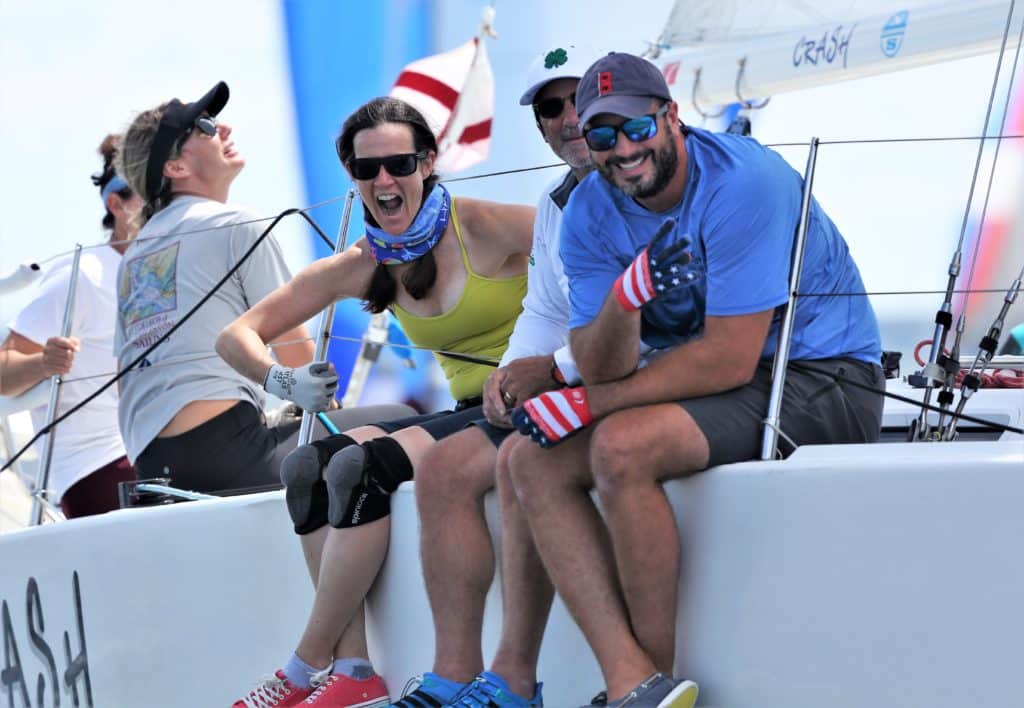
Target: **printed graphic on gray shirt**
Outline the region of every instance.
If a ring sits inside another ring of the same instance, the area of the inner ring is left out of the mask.
[[[177,263],[180,244],[176,242],[160,250],[137,257],[126,262],[118,285],[119,312],[127,340],[136,346],[146,346],[145,342],[152,343],[172,326],[174,318],[168,314],[175,311],[178,303],[177,280]]]

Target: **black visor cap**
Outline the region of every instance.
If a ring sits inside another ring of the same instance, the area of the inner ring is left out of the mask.
[[[171,99],[162,117],[147,160],[146,179],[146,196],[151,199],[159,193],[163,180],[163,167],[179,139],[191,130],[196,119],[204,114],[215,116],[225,107],[229,97],[229,89],[226,82],[220,81],[196,102],[184,104],[179,99]]]

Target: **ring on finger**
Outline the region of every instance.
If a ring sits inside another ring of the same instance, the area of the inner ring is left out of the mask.
[[[515,399],[513,395],[506,391],[502,393],[502,399],[507,405],[511,405]]]

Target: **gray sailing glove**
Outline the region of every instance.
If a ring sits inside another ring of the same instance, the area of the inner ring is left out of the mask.
[[[280,398],[292,401],[304,410],[314,412],[327,410],[338,388],[338,377],[331,364],[325,361],[316,361],[302,367],[290,368],[274,364],[269,370],[263,386],[266,391]]]

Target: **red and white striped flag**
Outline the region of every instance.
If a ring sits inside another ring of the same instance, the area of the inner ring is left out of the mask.
[[[489,152],[494,99],[494,80],[484,42],[478,37],[450,51],[421,59],[411,63],[404,68],[391,91],[391,96],[407,101],[422,112],[438,138],[439,154],[435,167],[437,172],[447,175],[467,168],[485,159]]]

